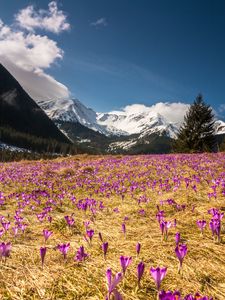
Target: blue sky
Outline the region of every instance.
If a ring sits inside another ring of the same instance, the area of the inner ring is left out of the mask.
[[[62,58],[53,60],[50,67],[43,66],[43,70],[57,80],[65,85],[73,96],[79,98],[84,104],[93,108],[98,111],[107,111],[117,109],[133,103],[153,104],[159,101],[178,101],[189,103],[193,101],[198,92],[202,93],[207,103],[211,104],[223,116],[225,112],[225,1],[191,0],[186,1],[162,0],[153,1],[149,0],[93,0],[65,0],[57,2],[58,8],[63,11],[71,28],[58,33],[47,31],[39,27],[35,30],[36,35],[46,35],[57,43],[57,45],[64,53]],[[34,10],[43,9],[48,10],[48,1],[16,1],[9,0],[0,2],[0,19],[9,26],[15,22],[15,13],[33,4]]]

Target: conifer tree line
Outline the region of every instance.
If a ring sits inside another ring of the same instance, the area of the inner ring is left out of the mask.
[[[78,153],[78,150],[76,146],[72,144],[61,143],[53,139],[46,139],[25,133],[21,132],[19,132],[10,127],[6,127],[0,126],[0,141],[7,144],[15,146],[20,148],[24,148],[32,151],[33,152],[45,154],[47,153],[50,154],[71,154],[73,155]]]
[[[183,124],[179,130],[177,137],[173,144],[173,148],[174,152],[183,153],[213,152],[217,151],[215,132],[214,128],[215,122],[215,118],[212,109],[209,105],[205,103],[201,94],[199,94],[196,98],[194,102],[190,107],[185,116]]]

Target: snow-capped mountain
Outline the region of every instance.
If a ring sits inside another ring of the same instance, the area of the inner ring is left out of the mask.
[[[185,114],[189,107],[189,104],[179,103],[160,103],[150,106],[139,104],[128,105],[121,110],[104,113],[100,113],[88,108],[77,99],[70,100],[44,101],[38,101],[39,105],[56,124],[67,137],[75,141],[96,147],[102,148],[103,146],[110,151],[115,151],[115,149],[122,149],[127,151],[136,147],[156,143],[161,143],[161,147],[171,139],[175,138],[182,123]],[[215,130],[216,134],[225,134],[225,122],[217,120],[215,124]],[[155,137],[159,138],[160,140],[155,141]]]
[[[51,119],[56,122],[68,122],[75,123],[77,122],[88,128],[101,133],[107,136],[128,136],[134,134],[139,134],[143,137],[152,133],[165,134],[171,138],[175,137],[184,115],[188,106],[188,105],[180,103],[162,103],[152,106],[148,106],[137,104],[130,105],[119,111],[114,111],[106,113],[98,113],[82,104],[79,100],[74,99],[72,100],[42,101],[38,101],[38,103]],[[175,104],[183,109],[179,117],[175,117],[175,122],[172,122],[168,116],[168,109],[172,110]],[[160,111],[165,112],[164,116]],[[156,107],[157,105],[161,108]]]

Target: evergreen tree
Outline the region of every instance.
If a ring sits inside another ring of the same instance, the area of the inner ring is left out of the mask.
[[[190,107],[184,118],[184,122],[180,129],[178,134],[177,139],[174,143],[173,148],[175,152],[208,152],[215,151],[216,147],[216,143],[214,135],[214,116],[211,107],[205,103],[201,94],[199,94],[196,98],[194,102]]]

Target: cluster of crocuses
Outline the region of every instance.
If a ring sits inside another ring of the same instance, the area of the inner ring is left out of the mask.
[[[84,261],[88,256],[88,255],[89,254],[85,253],[84,246],[80,246],[74,258],[75,261],[80,262]],[[58,249],[61,253],[63,256],[65,262],[67,258],[67,254],[70,248],[70,243],[63,243],[65,244],[61,244],[57,245],[56,249]],[[45,258],[47,250],[48,249],[47,246],[43,246],[45,247],[40,247],[40,253],[42,265],[42,269],[43,267]]]
[[[212,217],[209,223],[209,226],[212,233],[213,238],[219,243],[221,240],[221,221],[224,215],[224,213],[221,213],[218,209],[214,208],[211,208],[208,212]],[[198,226],[200,230],[202,235],[203,235],[203,232],[207,224],[206,220],[202,219],[203,220],[197,220],[197,226]]]
[[[114,295],[114,299],[117,300],[121,300],[123,299],[121,294],[118,290],[118,285],[122,280],[125,275],[126,270],[129,265],[130,265],[132,261],[132,257],[128,257],[122,256],[120,258],[121,268],[122,266],[122,272],[119,272],[115,274],[114,278],[112,278],[112,272],[111,268],[107,269],[106,274],[108,289],[106,300],[110,300],[111,299],[111,295]],[[167,271],[167,268],[162,268],[156,267],[158,268],[150,268],[150,273],[155,282],[157,290],[158,291],[159,291],[161,282],[165,276]],[[140,281],[145,269],[145,264],[142,262],[140,262],[137,267],[137,279],[138,287],[140,287]]]
[[[212,297],[204,296],[199,293],[191,294],[185,295],[187,296],[182,297],[180,292],[178,291],[173,291],[175,292],[170,291],[166,291],[162,290],[164,291],[160,291],[159,296],[159,300],[213,300],[213,298]]]
[[[217,242],[220,242],[221,240],[221,221],[224,215],[224,213],[221,213],[218,209],[212,208],[207,212],[212,215],[211,221],[210,221],[209,225],[212,232],[213,237],[215,238]]]
[[[165,200],[161,200],[160,203],[162,205],[163,205],[167,204],[174,207],[177,211],[184,211],[186,207],[186,204],[178,204],[175,200],[170,198],[170,199]]]
[[[68,215],[64,217],[65,219],[67,224],[70,228],[74,225],[75,221],[73,217],[74,216],[68,216]]]
[[[115,299],[123,299],[120,293],[118,290],[117,286],[126,274],[127,269],[132,262],[132,257],[126,256],[120,256],[121,272],[116,274],[112,281],[112,273],[111,268],[107,270],[106,274],[108,285],[108,293],[106,299],[110,300],[113,293]],[[161,283],[165,276],[167,272],[167,268],[165,267],[159,268],[161,267],[150,267],[150,274],[155,282],[158,293],[160,290]],[[180,269],[184,258],[187,253],[187,246],[180,244],[180,235],[181,234],[177,233],[175,238],[177,246],[176,245],[175,251],[180,263]],[[145,268],[145,264],[142,260],[137,266],[137,285],[139,289],[141,280],[144,273]],[[169,292],[162,292],[158,295],[162,295],[160,299],[167,300],[174,298],[168,298]],[[136,245],[137,256],[139,256],[141,248],[141,244],[138,242]],[[178,291],[177,294],[178,296]],[[182,298],[177,298],[180,299]]]
[[[187,296],[182,297],[180,292],[178,291],[173,292],[169,291],[160,290],[161,283],[165,277],[167,273],[167,268],[165,267],[159,268],[161,267],[150,267],[150,273],[156,285],[157,293],[159,300],[213,300],[213,297],[204,296],[199,293],[195,293],[194,295],[190,294],[186,295]],[[106,273],[107,285],[107,291],[106,300],[114,299],[117,300],[123,300],[122,294],[118,289],[118,284],[123,280],[127,267],[133,262],[131,257],[120,256],[120,261],[122,269],[122,272],[116,273],[114,277],[113,277],[111,268],[107,269]],[[140,262],[137,267],[137,283],[140,288],[140,281],[143,275],[145,268],[145,264],[142,262]]]
[[[0,215],[0,219],[2,227],[2,229],[0,229],[0,237],[9,232],[11,227],[14,237],[16,237],[20,230],[23,234],[28,225],[27,224],[23,222],[23,217],[20,215],[22,211],[21,209],[15,211],[14,220],[14,224],[13,228],[11,222],[6,220],[7,219],[3,218],[5,217]]]
[[[88,255],[84,250],[84,246],[80,246],[78,250],[77,251],[76,255],[74,258],[74,260],[80,262],[85,260],[88,256]],[[69,251],[70,247],[70,243],[65,243],[61,244],[58,244],[56,248],[57,249],[60,251],[63,256],[64,260],[66,260],[68,251]],[[44,247],[40,247],[40,253],[42,265],[42,269],[43,267],[45,258],[47,250],[47,246],[45,245]],[[49,238],[49,237],[54,233],[46,229],[43,230],[43,235],[45,243],[47,243],[47,241]]]

